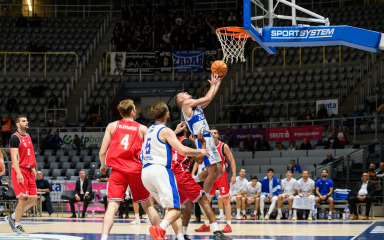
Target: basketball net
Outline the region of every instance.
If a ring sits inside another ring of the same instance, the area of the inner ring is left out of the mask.
[[[244,51],[245,44],[248,38],[250,37],[245,30],[241,27],[224,27],[222,28],[216,29],[216,34],[221,44],[223,52],[223,61],[226,62],[230,59],[232,64],[234,59],[238,62],[238,61],[245,62]]]

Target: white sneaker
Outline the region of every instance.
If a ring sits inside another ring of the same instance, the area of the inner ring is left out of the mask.
[[[313,216],[309,216],[307,220],[310,221],[314,220],[312,218],[312,217]]]
[[[332,220],[332,216],[329,215],[328,218],[328,220]]]
[[[269,219],[269,214],[267,214],[264,219],[264,220],[268,221]]]
[[[282,214],[278,214],[276,218],[276,220],[281,220],[282,216]]]
[[[236,217],[237,220],[241,220],[241,218],[240,214],[237,214]]]
[[[288,220],[292,220],[292,215],[289,215]]]
[[[218,220],[223,220],[221,221],[225,220],[225,216],[221,215],[219,215],[219,216],[215,218]]]
[[[293,221],[297,221],[297,216],[295,214],[292,218]]]
[[[264,215],[260,215],[259,218],[259,220],[264,220]]]
[[[141,223],[140,219],[136,219],[131,222],[129,223],[132,224],[141,224]]]
[[[8,216],[5,216],[4,220],[8,223],[11,228],[12,232],[15,228],[15,223],[14,219],[11,218],[11,215],[6,215]]]

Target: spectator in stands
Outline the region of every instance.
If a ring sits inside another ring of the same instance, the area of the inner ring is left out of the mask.
[[[239,98],[238,97],[235,101],[234,106],[233,106],[231,111],[230,114],[230,122],[233,123],[237,123],[238,121],[238,117],[240,110],[241,106],[241,102]]]
[[[61,112],[57,122],[59,128],[60,127],[65,127],[66,125],[67,118],[65,114],[65,112]]]
[[[363,118],[362,117],[365,116],[363,112],[359,110],[357,106],[354,106],[354,113],[350,116],[352,117],[356,117],[356,123],[359,124],[365,119]],[[355,120],[351,119],[352,123],[353,123],[353,121]],[[357,117],[361,117],[362,118],[359,118]]]
[[[350,194],[349,199],[351,214],[355,214],[352,220],[357,220],[358,218],[356,203],[366,203],[366,215],[363,220],[368,220],[369,218],[369,214],[371,206],[372,201],[373,202],[375,190],[375,185],[369,179],[369,174],[365,171],[362,176],[362,181],[358,183],[354,189]]]
[[[274,171],[271,167],[267,171],[267,176],[263,178],[261,182],[262,188],[260,196],[260,218],[261,220],[266,219],[264,220],[269,220],[270,215],[274,209],[278,200],[279,193],[280,195],[281,193],[281,188],[279,180],[275,177],[274,176]],[[266,202],[271,202],[270,208],[265,217],[264,216],[264,203]],[[278,214],[277,218],[281,219],[282,215],[281,208],[278,208]]]
[[[292,220],[297,220],[297,209],[308,209],[310,210],[307,221],[312,221],[312,214],[314,209],[315,203],[315,196],[313,195],[315,188],[315,182],[311,179],[309,177],[309,171],[307,170],[303,170],[302,174],[302,178],[298,180],[296,186],[297,194],[299,194],[294,197],[293,206],[294,210],[293,211],[293,216]]]
[[[122,20],[124,21],[128,21],[130,17],[130,13],[126,5],[124,4],[122,8]]]
[[[303,142],[300,147],[300,150],[311,150],[312,148],[312,146],[306,137],[305,139],[304,137]]]
[[[52,190],[51,185],[48,181],[43,178],[43,174],[41,171],[37,171],[36,174],[36,182],[37,192],[44,192],[44,195],[42,196],[45,200],[46,207],[50,217],[53,212],[54,212],[51,201],[50,197],[50,193]],[[43,200],[42,198],[41,200]]]
[[[1,122],[2,141],[2,145],[5,147],[9,144],[9,140],[12,134],[11,133],[11,127],[13,123],[14,125],[14,121],[10,119],[8,114],[5,114],[4,117]]]
[[[256,146],[256,151],[270,151],[271,149],[270,145],[265,139],[264,135],[260,135],[260,139],[257,141]]]
[[[380,187],[379,180],[376,175],[376,165],[374,163],[370,163],[368,170],[369,178],[369,180],[375,184],[375,188],[378,189]]]
[[[327,131],[324,131],[322,135],[323,139],[323,142],[327,142],[329,139],[330,138],[331,138],[333,130],[332,131],[332,126],[330,125],[329,124],[326,130]]]
[[[286,178],[284,178],[281,182],[281,189],[282,193],[278,197],[278,208],[282,209],[281,208],[283,203],[288,201],[288,209],[289,211],[288,220],[292,220],[292,206],[294,198],[296,194],[296,179],[292,178],[292,171],[288,169],[286,172]]]
[[[290,163],[287,167],[287,170],[289,170],[293,173],[301,173],[302,169],[301,171],[301,167],[298,163],[297,165],[294,159],[292,159],[291,161],[290,159]]]
[[[73,149],[74,147],[76,150],[80,150],[84,148],[82,147],[84,147],[82,142],[78,135],[76,133],[72,142]]]
[[[256,122],[257,114],[256,114],[257,112],[255,107],[253,106],[252,106],[250,111],[247,116],[247,122],[250,123]]]
[[[257,213],[258,213],[261,189],[261,184],[258,180],[257,176],[253,176],[251,179],[251,182],[247,183],[247,184],[244,189],[242,194],[243,196],[242,200],[243,202],[242,204],[245,209],[245,204],[253,204],[254,202],[254,212],[252,217],[251,215],[251,219],[256,220]],[[243,218],[246,219],[246,218],[243,214]]]
[[[15,99],[13,94],[10,94],[10,95],[6,103],[6,109],[8,113],[18,112],[18,103],[16,99]]]
[[[320,203],[322,201],[329,203],[329,209],[328,220],[332,220],[332,213],[334,204],[333,193],[334,189],[334,185],[332,180],[328,178],[328,170],[324,169],[323,171],[322,169],[322,178],[317,180],[315,185],[316,189],[315,191],[316,195],[315,200],[316,203]]]
[[[256,115],[255,122],[259,123],[260,122],[266,122],[266,121],[261,112],[260,111],[256,111]]]
[[[92,118],[96,118],[99,114],[101,110],[101,108],[98,102],[95,100],[92,105],[88,113],[88,119]]]
[[[379,168],[375,170],[376,176],[379,177],[384,177],[384,162],[380,162]]]
[[[279,141],[276,145],[276,150],[280,151],[285,150],[285,149],[284,145],[280,142]]]
[[[320,119],[326,119],[328,117],[327,113],[327,109],[326,109],[324,104],[322,104],[321,103],[320,108],[317,113],[317,117]]]
[[[336,159],[334,159],[332,154],[330,153],[328,153],[327,156],[328,157],[319,164],[319,165],[323,165],[330,164]]]
[[[309,125],[312,124],[308,121],[311,120],[312,120],[312,115],[310,110],[308,109],[306,109],[304,116],[302,119],[307,121],[303,122],[303,125]]]
[[[85,218],[85,214],[87,210],[87,208],[89,204],[92,200],[93,199],[92,192],[92,183],[90,179],[86,178],[85,173],[82,169],[79,173],[80,178],[76,182],[76,186],[75,190],[76,192],[75,196],[74,196],[69,199],[72,215],[70,218],[76,218],[76,216],[74,204],[75,202],[84,201],[83,212],[81,216],[81,218]]]
[[[245,168],[241,168],[239,172],[239,176],[236,177],[236,181],[234,184],[230,183],[230,198],[229,196],[230,202],[236,202],[236,208],[237,210],[236,219],[240,220],[241,218],[240,214],[240,210],[243,209],[243,214],[245,217],[245,206],[242,206],[242,193],[249,181],[245,178],[246,172]]]
[[[52,113],[49,117],[49,119],[46,125],[48,127],[52,127],[56,124],[58,123],[56,121],[53,114]]]
[[[252,136],[249,132],[247,135],[247,139],[245,140],[243,144],[244,150],[245,151],[254,151],[254,139],[253,141]]]
[[[247,116],[246,116],[244,108],[240,108],[238,116],[237,123],[246,123],[247,121]]]
[[[224,137],[224,142],[227,141],[228,141],[228,144],[227,145],[231,148],[233,147],[234,143],[234,137],[231,131],[231,128],[228,127],[226,130],[226,133]]]
[[[58,101],[56,96],[54,95],[52,95],[49,100],[48,103],[48,108],[51,109],[57,109],[58,107]]]
[[[143,116],[142,112],[139,112],[138,114],[138,118],[136,118],[136,122],[140,123],[141,124],[146,120],[148,120],[144,117]]]
[[[336,135],[336,132],[334,131],[332,131],[331,137],[327,140],[325,145],[326,149],[339,149],[340,147],[340,143],[339,139]]]
[[[59,133],[60,132],[56,131],[53,136],[49,139],[50,145],[51,143],[51,148],[54,150],[59,150],[63,144],[63,140],[62,139],[59,135]]]
[[[295,148],[295,144],[291,142],[289,145],[288,151],[295,151],[296,149]]]
[[[339,138],[340,148],[344,148],[347,143],[348,145],[348,138],[347,133],[343,130],[342,126],[339,126],[337,134],[337,135],[338,140]]]

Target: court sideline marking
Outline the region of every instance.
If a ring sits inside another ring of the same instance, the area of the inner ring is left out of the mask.
[[[377,222],[375,221],[371,224],[365,229],[357,235],[350,240],[354,240],[361,235],[368,229]]]

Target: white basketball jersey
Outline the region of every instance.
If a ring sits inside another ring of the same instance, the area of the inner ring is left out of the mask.
[[[258,182],[257,181],[256,186],[253,187],[252,184],[252,182],[248,182],[244,190],[246,191],[247,197],[251,197],[255,196],[258,192],[261,192],[261,187],[262,187],[260,182]]]
[[[239,175],[238,177],[237,175],[235,184],[230,184],[230,194],[232,194],[241,193],[245,188],[248,182],[246,178],[245,178],[242,180],[241,181]]]
[[[191,118],[186,117],[183,111],[182,112],[185,120],[186,120],[188,127],[192,134],[197,135],[201,132],[201,133],[206,134],[210,134],[210,130],[207,122],[202,108],[200,107],[202,106],[198,106],[193,110],[193,114]]]
[[[172,159],[172,150],[171,146],[167,143],[162,142],[159,138],[159,134],[162,129],[167,127],[163,124],[153,124],[148,130],[146,134],[144,142],[142,148],[142,152],[143,166],[145,167],[146,164],[158,164],[166,167],[171,169]]]
[[[290,181],[287,181],[287,178],[284,178],[281,182],[281,189],[283,192],[283,193],[291,195],[292,193],[293,195],[293,193],[296,188],[296,181],[297,183],[296,179],[291,178]]]
[[[296,184],[296,189],[301,190],[301,193],[306,194],[308,194],[311,189],[315,189],[315,182],[311,179],[309,177],[305,183],[302,177],[301,179],[298,180]],[[314,191],[313,192],[314,194]]]

